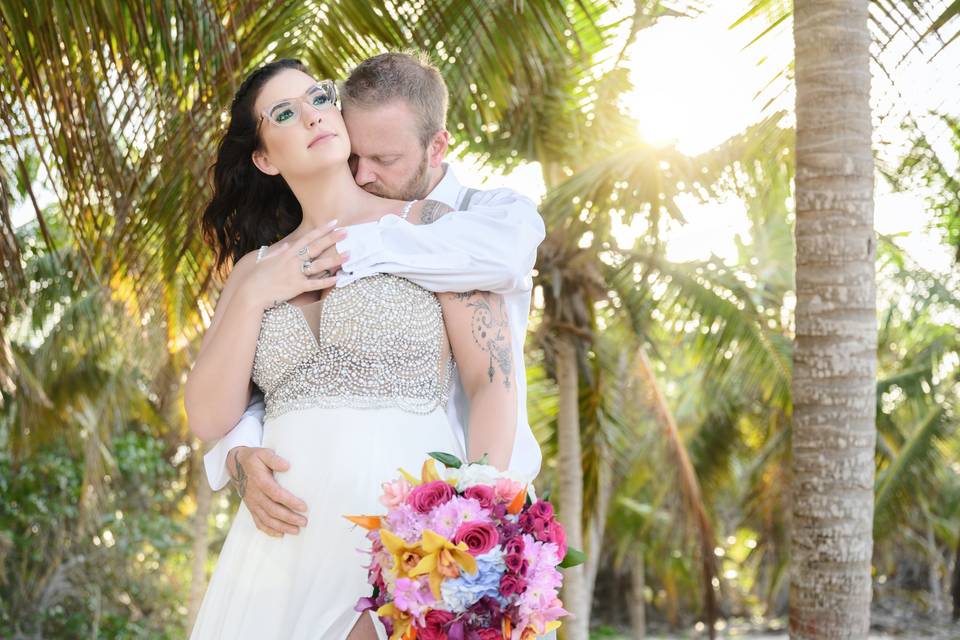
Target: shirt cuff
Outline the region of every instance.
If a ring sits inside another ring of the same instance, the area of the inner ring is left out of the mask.
[[[209,484],[214,491],[222,489],[231,480],[227,468],[227,455],[230,450],[238,446],[260,447],[262,443],[262,422],[255,412],[248,411],[236,426],[221,439],[216,444],[213,448],[204,455],[204,466]]]
[[[376,261],[378,253],[383,252],[383,244],[380,234],[379,222],[373,222],[345,227],[346,237],[335,245],[340,254],[349,253],[349,258],[341,267],[341,273],[352,274],[359,267]]]

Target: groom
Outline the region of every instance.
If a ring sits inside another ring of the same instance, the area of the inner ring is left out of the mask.
[[[342,89],[342,112],[352,145],[351,166],[357,183],[371,193],[400,200],[426,199],[446,206],[425,206],[418,226],[394,216],[346,229],[347,236],[332,249],[351,256],[338,273],[337,287],[378,272],[398,275],[434,292],[488,291],[502,296],[507,308],[511,335],[512,374],[517,385],[518,421],[510,469],[531,481],[540,470],[541,452],[528,424],[523,346],[531,301],[532,281],[530,275],[545,228],[533,202],[508,188],[480,191],[464,187],[444,160],[450,137],[446,129],[447,89],[440,73],[424,56],[387,52],[362,62],[349,76]],[[232,479],[258,528],[269,535],[297,534],[306,523],[307,504],[281,487],[272,474],[289,469],[289,464],[272,450],[261,447],[264,408],[262,396],[256,395],[238,424],[204,458],[208,480],[215,491]],[[447,413],[465,452],[469,405],[456,373]]]

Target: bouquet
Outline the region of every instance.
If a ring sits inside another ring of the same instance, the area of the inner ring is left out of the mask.
[[[534,502],[528,495],[528,486],[482,461],[465,464],[449,453],[430,453],[422,468],[420,480],[400,468],[401,477],[384,484],[380,501],[388,511],[383,516],[345,516],[349,520],[367,529],[371,544],[368,578],[374,593],[357,601],[356,611],[374,610],[393,640],[528,640],[559,628],[561,616],[568,615],[557,595],[563,580],[558,567],[573,566],[583,561],[583,553],[567,547],[565,533],[546,497]],[[434,458],[445,466],[443,479],[434,465]]]

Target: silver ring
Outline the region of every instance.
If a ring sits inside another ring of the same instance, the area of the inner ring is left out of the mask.
[[[327,278],[332,276],[332,274],[329,270],[325,269],[320,272],[317,275],[318,278],[321,279]]]
[[[297,255],[299,256],[303,256],[307,254],[308,248],[309,247],[305,246],[298,250]]]
[[[301,264],[300,270],[302,274],[307,275],[307,271],[305,270],[309,269],[312,264],[312,260],[304,260]]]

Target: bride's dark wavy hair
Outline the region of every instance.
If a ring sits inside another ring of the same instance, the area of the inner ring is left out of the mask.
[[[205,208],[201,222],[203,237],[216,253],[216,269],[221,270],[228,261],[234,264],[245,254],[263,245],[271,244],[293,231],[302,222],[302,207],[281,175],[272,176],[262,173],[254,164],[251,157],[254,151],[262,149],[262,142],[257,132],[259,116],[254,111],[255,101],[266,82],[283,70],[293,69],[309,73],[299,59],[281,59],[257,68],[245,78],[233,98],[230,109],[230,122],[219,144],[215,163],[211,168],[213,176],[213,196]]]

